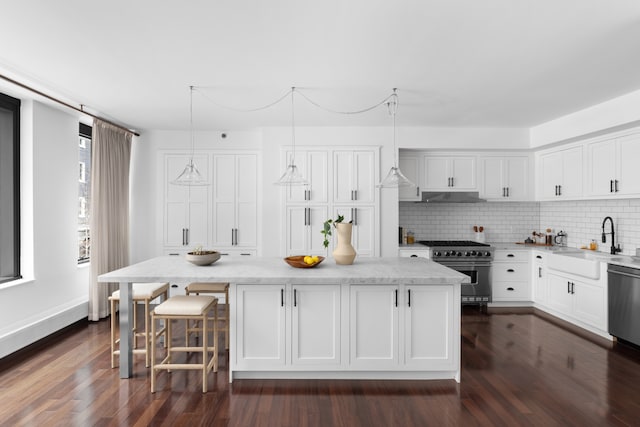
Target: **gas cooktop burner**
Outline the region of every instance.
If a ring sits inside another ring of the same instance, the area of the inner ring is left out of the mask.
[[[458,247],[458,246],[462,247],[466,246],[475,247],[487,247],[491,245],[474,241],[462,240],[424,240],[422,241],[418,241],[420,244],[431,247]]]

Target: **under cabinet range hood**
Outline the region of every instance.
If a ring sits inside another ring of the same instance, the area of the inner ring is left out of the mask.
[[[478,192],[444,192],[422,192],[422,203],[477,203],[486,202],[486,200],[480,198]]]

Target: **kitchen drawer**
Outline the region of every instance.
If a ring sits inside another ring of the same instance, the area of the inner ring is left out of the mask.
[[[419,249],[400,249],[399,252],[399,256],[402,257],[420,257],[429,258],[429,250]]]
[[[530,300],[530,288],[527,282],[521,283],[517,282],[513,283],[494,282],[492,289],[492,297],[493,301],[505,301]]]
[[[527,262],[523,264],[493,264],[492,274],[494,283],[502,281],[509,282],[527,282],[531,273]]]
[[[529,251],[519,251],[499,250],[494,251],[494,262],[528,262],[529,258]]]

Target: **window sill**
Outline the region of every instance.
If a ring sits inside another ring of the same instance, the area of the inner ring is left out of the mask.
[[[0,290],[7,289],[16,286],[32,283],[36,280],[32,277],[23,277],[23,278],[11,281],[5,282],[0,284]]]

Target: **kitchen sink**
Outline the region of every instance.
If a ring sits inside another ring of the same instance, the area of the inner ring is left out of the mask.
[[[553,253],[548,256],[547,261],[548,268],[592,279],[600,279],[600,262],[605,262],[612,258],[603,254],[599,255],[595,253],[580,251],[561,251],[563,252]]]

